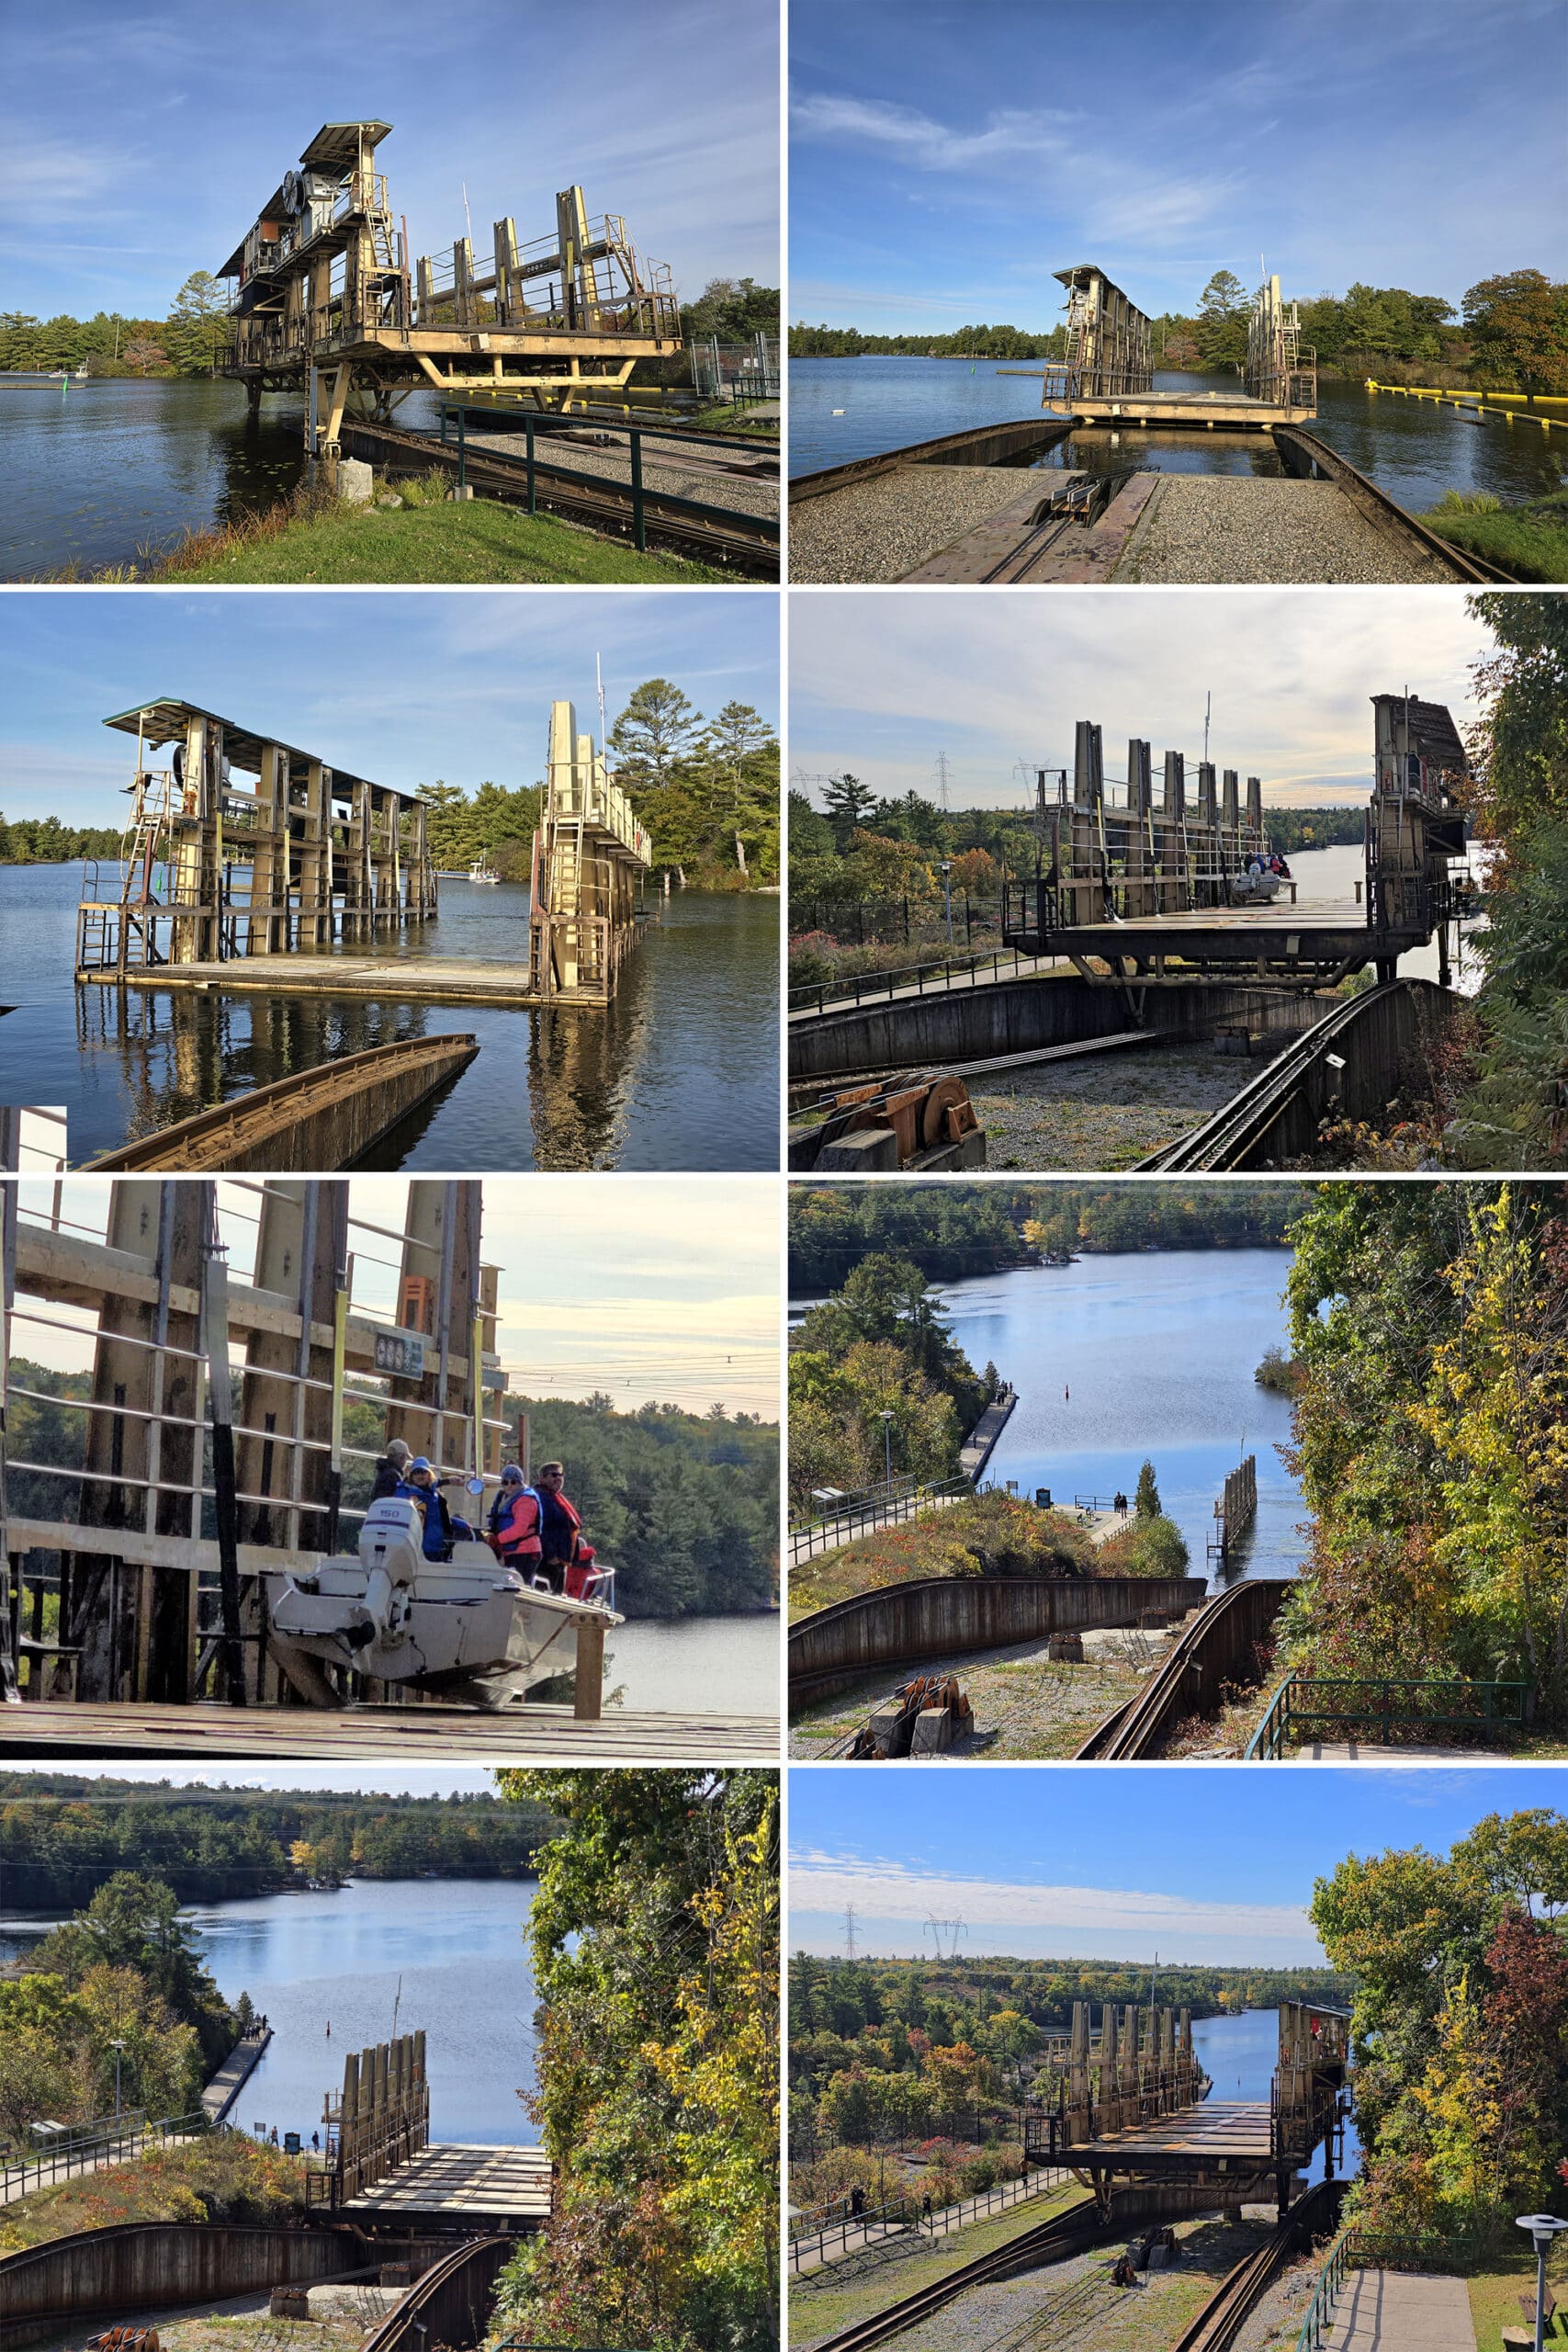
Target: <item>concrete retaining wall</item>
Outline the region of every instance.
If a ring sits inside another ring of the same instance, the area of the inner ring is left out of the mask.
[[[926,1579],[855,1596],[814,1613],[790,1628],[789,1681],[792,1704],[825,1698],[877,1670],[964,1651],[1003,1646],[1065,1630],[1135,1624],[1145,1611],[1177,1617],[1202,1603],[1207,1589],[1203,1578],[977,1577]]]
[[[865,1069],[947,1064],[1109,1036],[1135,1025],[1121,988],[1090,983],[1074,974],[1013,979],[845,1010],[789,1025],[789,1067],[791,1080],[807,1080]],[[1286,990],[1240,987],[1150,986],[1144,994],[1141,1023],[1172,1039],[1206,1039],[1217,1024],[1295,1033],[1313,1016],[1299,999]]]
[[[1391,1096],[1403,1086],[1422,1096],[1431,1093],[1435,1058],[1461,1000],[1429,980],[1404,980],[1352,1001],[1348,1020],[1337,1023],[1334,1037],[1311,1060],[1265,1133],[1232,1164],[1258,1168],[1304,1159],[1316,1148],[1319,1123],[1328,1114],[1382,1125]],[[1325,1057],[1330,1050],[1345,1062],[1342,1071],[1330,1070]]]
[[[491,2237],[465,2245],[437,2264],[408,2293],[367,2340],[363,2352],[423,2352],[423,2346],[444,2346],[460,2352],[481,2343],[488,2331],[499,2273],[514,2251],[515,2241],[507,2237]]]

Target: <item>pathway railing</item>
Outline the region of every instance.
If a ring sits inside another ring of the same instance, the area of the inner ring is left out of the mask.
[[[148,2121],[141,2111],[85,2126],[41,2155],[0,2164],[0,2202],[8,2202],[40,2187],[100,2168],[107,2164],[135,2160],[174,2142],[209,2133],[216,2129],[202,2109],[183,2117]]]
[[[1488,2252],[1483,2235],[1460,2238],[1393,2236],[1351,2224],[1335,2240],[1321,2272],[1294,2346],[1294,2352],[1321,2352],[1335,2326],[1335,2307],[1349,2271],[1376,2268],[1465,2276]]]
[[[1072,2177],[1063,2166],[1044,2166],[954,2204],[926,2213],[921,2197],[907,2192],[865,2209],[859,2215],[848,2211],[790,2237],[790,2267],[798,2273],[803,2262],[816,2256],[818,2264],[842,2258],[883,2236],[915,2230],[931,2241],[1058,2188]],[[858,2233],[862,2244],[852,2248],[848,2240]],[[829,2248],[837,2245],[838,2255],[829,2255]]]
[[[1244,1753],[1248,1760],[1280,1760],[1292,1742],[1359,1726],[1374,1728],[1385,1745],[1393,1730],[1461,1729],[1492,1738],[1524,1728],[1530,1685],[1521,1681],[1375,1678],[1308,1678],[1292,1674],[1273,1693],[1264,1716]]]
[[[903,1491],[870,1490],[865,1496],[850,1498],[842,1508],[789,1530],[791,1566],[796,1566],[881,1526],[900,1523],[976,1491],[969,1477],[961,1475],[929,1486],[906,1487]]]
[[[944,957],[906,968],[846,977],[790,989],[788,1007],[790,1013],[818,1012],[892,998],[907,993],[947,992],[1000,978],[1004,965],[1013,976],[1037,960],[1010,948],[1001,948],[981,956]]]

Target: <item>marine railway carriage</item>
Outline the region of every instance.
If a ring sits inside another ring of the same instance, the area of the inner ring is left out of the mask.
[[[626,382],[637,361],[680,352],[679,308],[668,266],[639,257],[619,215],[590,219],[580,185],[558,193],[554,233],[520,244],[511,216],[494,223],[492,266],[477,268],[470,236],[457,240],[447,255],[412,257],[405,221],[392,211],[387,178],[376,169],[376,151],[392,127],[377,119],[324,124],[216,274],[232,284],[233,342],[222,373],[245,384],[253,414],[264,390],[305,393],[305,443],[316,456],[335,458],[345,413],[386,424],[410,391],[424,386],[442,393],[531,392],[540,408],[568,405]]]

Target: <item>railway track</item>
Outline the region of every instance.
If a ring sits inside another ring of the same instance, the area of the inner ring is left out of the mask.
[[[781,539],[778,522],[766,517],[713,521],[694,502],[644,486],[641,500],[648,545],[701,561],[722,565],[750,577],[773,581],[779,577]],[[582,523],[605,535],[631,537],[635,527],[632,487],[604,477],[591,483],[557,475],[547,457],[536,455],[535,503],[540,509]],[[356,424],[344,426],[344,448],[401,472],[424,471],[440,466],[456,475],[459,455],[457,444],[393,425]],[[469,443],[462,453],[466,481],[478,492],[508,503],[526,503],[526,463]]]
[[[1135,1760],[1158,1756],[1173,1725],[1192,1710],[1192,1698],[1205,1669],[1204,1653],[1217,1631],[1224,1633],[1226,1619],[1258,1608],[1265,1587],[1276,1594],[1276,1608],[1283,1600],[1288,1584],[1283,1579],[1243,1579],[1208,1602],[1179,1638],[1154,1676],[1134,1700],[1101,1721],[1077,1752],[1075,1760]]]
[[[1098,2236],[1115,2237],[1124,2233],[1123,2222],[1104,2222],[1091,2196],[988,2254],[959,2267],[945,2277],[815,2346],[812,2352],[861,2352],[910,2328],[973,2288],[1069,2256]]]
[[[1290,2259],[1335,2229],[1345,2184],[1326,2180],[1303,2192],[1262,2244],[1229,2273],[1220,2287],[1172,2346],[1169,2352],[1230,2352],[1244,2324]]]

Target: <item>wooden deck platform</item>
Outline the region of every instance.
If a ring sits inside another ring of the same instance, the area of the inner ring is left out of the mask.
[[[1190,2177],[1194,2171],[1258,2173],[1275,2162],[1271,2143],[1271,2109],[1269,2101],[1224,2101],[1210,2098],[1168,2116],[1106,2133],[1092,2141],[1074,2145],[1066,2156],[1073,2165]]]
[[[776,1763],[781,1750],[779,1718],[707,1711],[686,1715],[614,1709],[595,1723],[577,1722],[570,1707],[530,1705],[487,1711],[433,1705],[353,1708],[338,1713],[299,1707],[160,1703],[27,1702],[0,1706],[0,1757],[78,1756],[300,1758],[316,1760],[399,1758],[407,1763],[480,1757],[507,1762],[733,1760]]]
[[[77,980],[157,989],[243,991],[283,997],[308,995],[372,997],[414,1002],[478,1003],[528,1008],[542,1001],[530,985],[525,944],[520,941],[520,964],[356,956],[280,955],[162,966],[123,972],[78,969]],[[608,995],[581,991],[567,999],[558,992],[551,1001],[608,1003]]]
[[[1314,406],[1267,403],[1242,390],[1223,392],[1173,390],[1122,395],[1116,399],[1078,398],[1069,403],[1072,421],[1086,424],[1134,425],[1182,430],[1268,430],[1281,424],[1299,425],[1313,423],[1317,413]],[[1047,416],[1065,415],[1068,411],[1052,406],[1043,412]]]
[[[541,2147],[432,2143],[381,2181],[336,2210],[340,2218],[378,2222],[472,2222],[485,2231],[540,2228],[548,2220],[551,2208],[551,2174],[548,2157]]]

